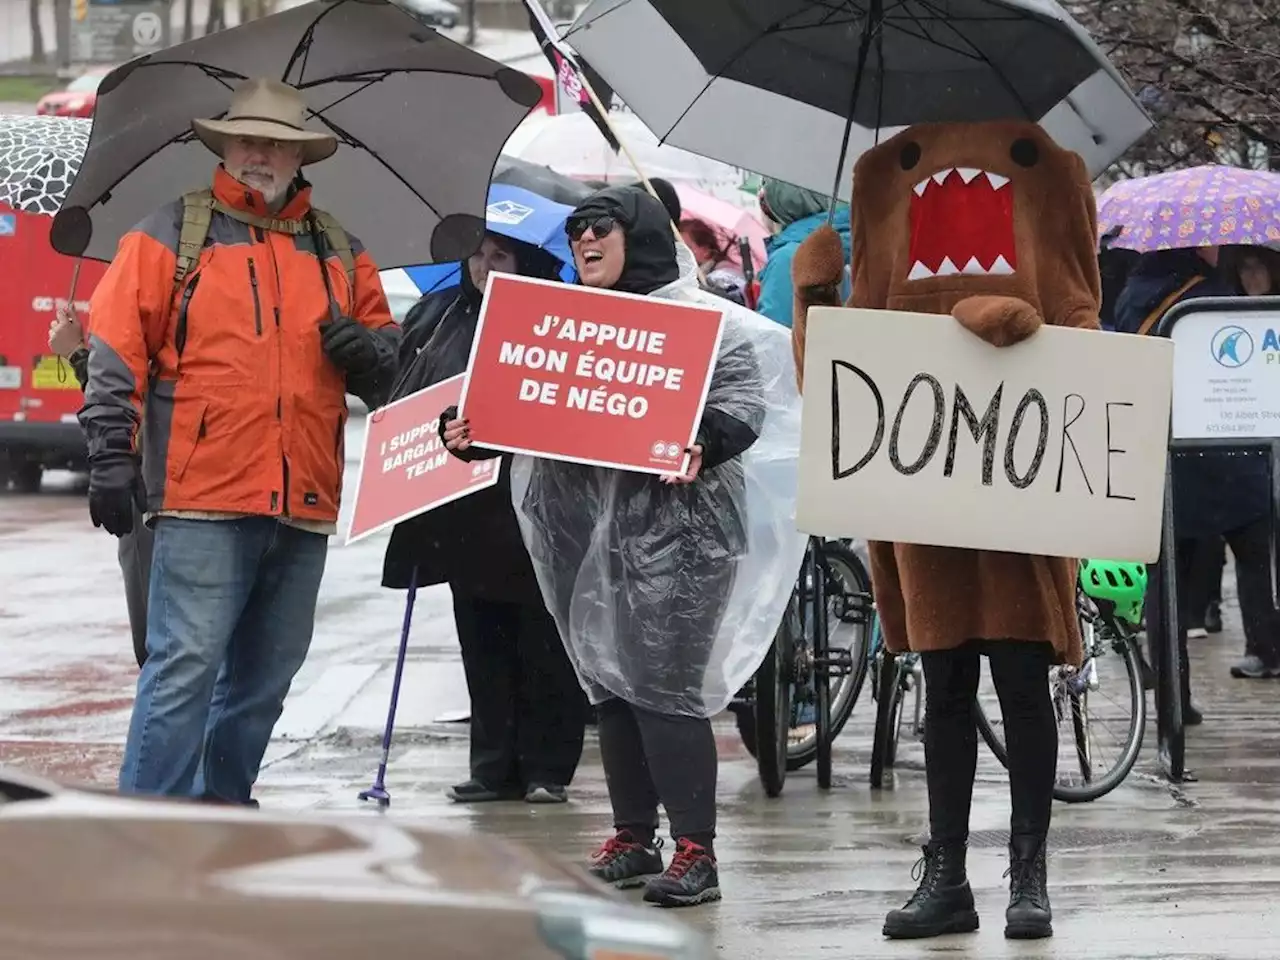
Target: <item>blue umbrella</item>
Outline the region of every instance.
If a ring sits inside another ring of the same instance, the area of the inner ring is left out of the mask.
[[[486,226],[489,231],[539,248],[553,255],[565,265],[560,277],[569,283],[575,276],[564,223],[574,207],[554,202],[528,190],[506,184],[494,183],[489,187],[486,214]],[[461,281],[461,262],[406,267],[405,272],[424,294],[458,285]]]

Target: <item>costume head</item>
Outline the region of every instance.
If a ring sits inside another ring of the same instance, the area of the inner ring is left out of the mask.
[[[853,207],[853,262],[855,305],[946,314],[962,298],[977,295],[1016,297],[1032,305],[1048,325],[1063,324],[1080,308],[1096,314],[1100,298],[1095,201],[1086,169],[1080,156],[1061,148],[1037,125],[1026,121],[974,124],[923,125],[910,128],[863,155],[855,167]]]

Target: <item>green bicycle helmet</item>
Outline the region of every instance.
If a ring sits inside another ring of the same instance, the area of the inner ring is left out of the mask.
[[[1141,622],[1144,601],[1148,578],[1145,564],[1094,559],[1086,559],[1081,562],[1080,581],[1083,589],[1092,599],[1108,601],[1114,605],[1116,616],[1136,626]]]

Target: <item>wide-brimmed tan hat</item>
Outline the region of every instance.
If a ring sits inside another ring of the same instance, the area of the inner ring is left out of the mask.
[[[227,137],[253,137],[300,143],[303,149],[302,164],[308,164],[326,159],[336,151],[338,144],[335,135],[305,129],[306,105],[300,93],[293,87],[283,82],[267,78],[246,80],[236,89],[223,120],[198,119],[192,120],[192,127],[203,143],[218,156],[222,157]]]

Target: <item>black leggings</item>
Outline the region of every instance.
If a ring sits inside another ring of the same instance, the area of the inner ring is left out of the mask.
[[[659,802],[666,810],[673,839],[686,838],[712,852],[715,833],[718,756],[709,718],[652,711],[613,697],[599,702],[597,726],[602,760],[616,829],[630,831],[637,839],[647,842],[657,830]],[[726,562],[699,570],[689,564],[689,581],[700,584],[696,595],[686,589],[661,590],[656,578],[650,585],[649,596],[665,598],[665,605],[633,610],[619,652],[627,675],[635,678],[638,688],[682,694],[686,701],[699,698],[721,620],[736,578],[737,562]]]
[[[972,712],[979,681],[981,654],[987,654],[1002,713],[1007,750],[1012,807],[1011,835],[1044,838],[1049,828],[1057,755],[1057,730],[1048,688],[1048,670],[1052,660],[1052,647],[1046,643],[1007,641],[973,641],[957,649],[921,653],[926,685],[925,746],[931,837],[936,842],[967,842],[979,739]]]
[[[709,719],[655,713],[614,698],[598,704],[598,732],[603,766],[617,830],[626,830],[646,844],[657,832],[659,802],[666,809],[673,839],[686,838],[710,850],[715,833],[718,760],[714,736]]]

